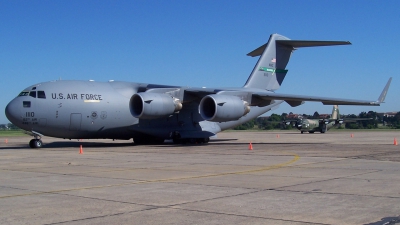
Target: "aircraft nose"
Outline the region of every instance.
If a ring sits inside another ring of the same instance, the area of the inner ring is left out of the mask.
[[[6,116],[11,123],[16,124],[17,124],[20,118],[21,113],[20,109],[21,105],[17,105],[17,101],[14,99],[6,106],[5,111]]]

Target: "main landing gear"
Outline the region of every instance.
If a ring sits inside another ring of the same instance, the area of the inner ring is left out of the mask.
[[[177,131],[175,131],[171,133],[170,136],[173,141],[174,144],[201,144],[205,143],[205,144],[209,142],[210,138],[209,137],[203,138],[181,138],[181,136],[179,132]]]
[[[43,146],[43,142],[41,140],[41,135],[40,135],[37,133],[35,133],[33,132],[34,139],[31,139],[29,143],[29,146],[32,148],[41,148]]]
[[[208,138],[192,138],[178,139],[174,138],[173,141],[174,144],[201,144],[205,143],[205,144],[209,142],[210,139]]]

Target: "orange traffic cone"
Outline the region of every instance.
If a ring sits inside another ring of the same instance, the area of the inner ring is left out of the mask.
[[[355,135],[351,134],[351,138],[355,137],[353,136]]]
[[[253,147],[251,141],[249,144],[249,150],[253,150]]]
[[[398,145],[397,139],[395,137],[394,140],[394,145]]]
[[[82,145],[80,145],[80,149],[79,154],[83,154],[83,150]]]

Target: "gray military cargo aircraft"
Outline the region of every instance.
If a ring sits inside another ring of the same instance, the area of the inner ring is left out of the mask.
[[[106,82],[61,80],[39,83],[26,88],[6,106],[5,112],[8,119],[17,126],[31,133],[34,137],[29,144],[31,148],[38,148],[42,146],[41,136],[48,136],[71,139],[133,139],[136,144],[149,143],[160,143],[167,139],[171,140],[175,143],[207,143],[210,137],[223,130],[237,126],[277,107],[284,101],[293,107],[300,105],[307,101],[317,101],[327,105],[360,105],[379,106],[384,100],[390,84],[389,80],[380,97],[375,101],[356,100],[283,94],[275,93],[282,83],[287,73],[286,66],[293,51],[301,47],[340,45],[349,45],[348,41],[313,41],[293,40],[278,34],[272,34],[268,42],[247,55],[252,57],[261,56],[243,87],[235,88],[199,88],[113,81]]]

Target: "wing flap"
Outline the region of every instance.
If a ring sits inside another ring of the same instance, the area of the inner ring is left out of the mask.
[[[302,101],[308,101],[321,102],[325,105],[356,105],[375,106],[379,106],[380,102],[375,101],[359,100],[346,99],[332,98],[321,97],[309,96],[295,95],[285,94],[269,93],[257,92],[252,95],[257,99],[261,99],[265,101],[276,100],[282,100],[286,101],[289,105],[296,106],[300,105]]]

